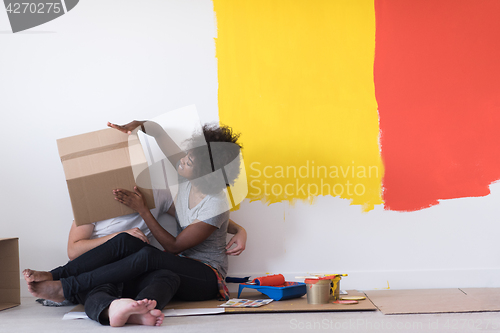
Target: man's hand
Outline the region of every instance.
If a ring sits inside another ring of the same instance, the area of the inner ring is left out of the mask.
[[[140,215],[148,211],[148,208],[142,195],[136,185],[134,188],[134,192],[129,191],[125,189],[119,189],[113,190],[114,195],[116,200],[138,212]]]
[[[148,239],[144,233],[137,227],[124,231],[123,232],[123,233],[127,233],[139,239],[148,244],[150,243]]]
[[[124,125],[119,125],[108,122],[107,125],[107,126],[118,130],[126,134],[131,134],[133,130],[134,130],[138,127],[144,124],[145,121],[137,121],[136,120]]]
[[[241,254],[245,249],[246,245],[247,235],[245,229],[241,228],[230,240],[226,247],[226,254],[229,255],[237,256]],[[230,249],[233,244],[237,244],[234,248]]]

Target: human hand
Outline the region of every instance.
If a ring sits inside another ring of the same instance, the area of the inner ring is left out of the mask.
[[[245,249],[246,245],[247,235],[245,229],[240,229],[230,240],[226,247],[226,254],[228,255],[237,256],[241,254]],[[234,248],[230,249],[233,244],[237,244]]]
[[[107,126],[118,130],[126,134],[131,134],[133,130],[134,130],[138,127],[143,125],[144,123],[144,121],[137,121],[136,120],[124,125],[119,125],[112,123],[109,122],[108,121]]]
[[[123,232],[123,233],[127,233],[139,239],[148,244],[150,243],[148,239],[144,233],[137,227],[124,231]]]
[[[115,195],[115,199],[121,203],[131,208],[141,214],[149,210],[147,206],[144,198],[136,185],[134,188],[134,192],[129,191],[125,189],[119,189],[113,190],[113,194]]]

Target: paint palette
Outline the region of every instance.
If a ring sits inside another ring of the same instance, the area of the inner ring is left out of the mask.
[[[300,297],[306,294],[306,284],[299,282],[292,282],[286,281],[284,285],[279,287],[275,286],[264,286],[245,284],[240,284],[238,291],[238,298],[240,298],[241,293],[244,288],[254,289],[277,301]]]

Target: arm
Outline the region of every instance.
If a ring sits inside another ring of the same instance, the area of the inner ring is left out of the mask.
[[[234,222],[233,220],[229,219],[228,230],[227,232],[234,235],[230,240],[226,247],[226,254],[236,256],[240,254],[245,250],[246,246],[247,234],[245,229],[241,226]],[[233,244],[236,244],[236,247],[230,249]]]
[[[106,241],[107,240],[103,240],[99,243],[99,239],[90,240],[94,228],[94,224],[87,224],[79,226],[76,226],[75,222],[73,221],[69,234],[68,241],[67,251],[69,259],[73,260],[82,254]]]
[[[246,230],[241,226],[234,222],[233,220],[229,219],[229,222],[227,232],[234,235],[230,240],[226,247],[226,254],[235,256],[240,255],[244,251],[246,247],[247,235]],[[175,206],[173,202],[167,212],[171,216],[175,217]],[[230,249],[233,244],[237,244],[234,248]],[[152,234],[156,237],[155,233]]]
[[[172,235],[160,225],[148,209],[140,192],[135,186],[134,188],[135,192],[131,192],[123,189],[118,189],[114,191],[115,199],[138,212],[144,220],[146,224],[156,239],[166,251],[175,254],[177,254],[185,250],[193,247],[201,243],[213,233],[217,228],[206,223],[198,223],[203,221],[196,220],[175,237]],[[175,209],[172,205],[169,209],[169,214],[175,214]]]
[[[89,224],[77,226],[73,220],[68,239],[68,245],[67,250],[69,259],[73,260],[81,255],[86,252],[102,244],[108,240],[119,234],[119,232],[108,235],[100,238],[90,239],[92,235],[94,228],[94,224]],[[135,228],[124,231],[131,235],[138,238],[147,243],[149,243],[148,239],[142,232],[139,228]]]
[[[160,125],[155,122],[149,121],[139,121],[135,120],[122,126],[108,122],[107,125],[112,128],[116,129],[122,132],[127,134],[131,134],[133,130],[140,126],[144,133],[153,137],[154,137],[158,145],[164,154],[170,162],[175,168],[180,159],[186,155],[180,148]]]
[[[154,236],[166,251],[175,254],[180,253],[201,243],[211,235],[217,228],[213,226],[198,220],[196,220],[182,231],[175,237],[162,227],[148,210],[143,212],[145,213],[140,215],[144,220]]]

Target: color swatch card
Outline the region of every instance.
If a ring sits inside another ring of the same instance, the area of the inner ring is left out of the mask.
[[[272,299],[262,299],[258,300],[238,299],[230,299],[230,300],[223,304],[222,304],[218,306],[225,307],[259,307],[268,304],[274,300]]]

